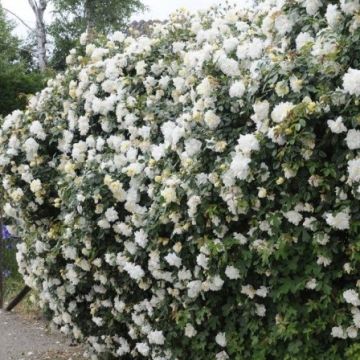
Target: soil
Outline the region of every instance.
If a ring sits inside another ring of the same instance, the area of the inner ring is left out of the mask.
[[[81,360],[85,359],[82,355],[85,350],[80,346],[73,346],[68,339],[58,332],[50,331],[48,324],[42,318],[26,318],[19,314],[0,310],[0,360]]]

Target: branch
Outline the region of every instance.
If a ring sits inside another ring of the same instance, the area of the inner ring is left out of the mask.
[[[25,26],[30,30],[33,31],[35,30],[32,28],[23,20],[16,14],[8,9],[3,7],[3,10],[9,13],[15,17]]]
[[[38,3],[34,0],[28,0],[29,3],[34,12],[37,13],[39,12],[44,13],[48,4],[48,0],[39,0],[39,3]]]
[[[41,0],[39,1],[41,9],[44,11],[46,10],[48,4],[48,0]]]
[[[29,3],[31,7],[35,14],[37,11],[37,4],[33,2],[35,1],[32,0],[28,0]]]

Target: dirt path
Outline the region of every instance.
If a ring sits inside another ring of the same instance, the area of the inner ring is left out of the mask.
[[[57,333],[52,333],[46,328],[46,324],[42,321],[33,321],[23,319],[17,314],[4,312],[0,310],[0,360],[44,360],[48,359],[53,360],[78,360],[83,359],[81,355],[83,351],[78,347],[71,347],[69,340]]]

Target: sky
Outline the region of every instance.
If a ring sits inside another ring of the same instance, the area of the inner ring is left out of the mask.
[[[178,8],[183,7],[187,8],[192,11],[195,11],[200,9],[204,9],[212,5],[220,2],[220,0],[143,0],[143,3],[149,8],[149,12],[134,15],[133,20],[145,19],[146,20],[155,18],[156,19],[165,19],[167,16]],[[35,20],[31,9],[28,3],[28,0],[0,0],[3,7],[10,10],[15,13],[25,21],[29,26],[34,27]],[[25,26],[19,23],[15,31],[17,35],[22,37],[25,36],[27,31]],[[46,21],[51,22],[51,9],[49,9],[46,14]],[[233,2],[243,3],[248,0],[233,0]],[[15,18],[10,15],[8,16],[11,17],[15,20]]]

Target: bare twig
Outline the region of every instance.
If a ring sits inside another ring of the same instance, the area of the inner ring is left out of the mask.
[[[3,7],[3,10],[7,12],[15,17],[25,26],[30,30],[33,31],[35,30],[32,28],[22,19],[15,13],[8,9]]]

